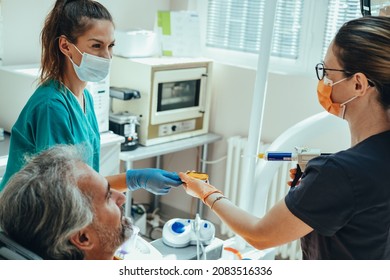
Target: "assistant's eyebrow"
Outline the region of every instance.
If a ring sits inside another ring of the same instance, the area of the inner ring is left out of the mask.
[[[100,44],[104,44],[103,45],[105,44],[104,41],[98,40],[100,39],[92,38],[87,41],[92,41],[96,42]],[[114,40],[109,44],[114,44],[115,42],[115,40]]]
[[[92,39],[88,39],[88,41],[95,41],[95,42],[103,44],[104,42],[95,38],[90,38]]]

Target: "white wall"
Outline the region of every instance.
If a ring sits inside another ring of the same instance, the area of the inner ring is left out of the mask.
[[[25,64],[36,63],[40,62],[40,34],[44,21],[46,15],[55,3],[55,0],[1,0],[3,20],[3,34],[4,56],[3,65]],[[170,8],[170,0],[161,0],[157,1],[151,0],[101,0],[100,2],[112,13],[117,29],[141,28],[146,29],[152,29],[154,25],[154,17],[157,10],[166,10]]]
[[[210,123],[210,130],[223,136],[223,140],[209,146],[209,160],[218,159],[226,154],[226,138],[235,135],[247,136],[249,127],[253,92],[256,75],[256,70],[232,66],[221,63],[215,63],[213,71],[212,109]],[[272,73],[269,76],[262,140],[266,142],[271,142],[288,127],[309,116],[323,110],[317,103],[316,90],[316,78],[280,74]],[[4,20],[4,65],[37,63],[40,59],[40,50],[39,35],[46,14],[53,4],[55,0],[1,0]],[[185,9],[189,2],[182,0],[141,0],[100,0],[111,11],[118,29],[137,28],[152,29],[154,24],[154,15],[157,10],[171,9]],[[163,167],[168,170],[177,171],[183,171],[197,168],[198,149],[192,149],[168,155],[163,157]],[[169,205],[181,211],[194,214],[197,202],[185,194],[183,190],[179,188],[171,191],[169,195],[160,198],[162,205]],[[221,162],[209,167],[210,182],[223,190],[225,162]],[[138,191],[133,194],[136,201],[148,202],[151,196],[144,191]],[[146,160],[135,163],[135,168],[148,167],[154,164],[153,160]],[[215,215],[208,212],[206,218],[219,223]]]

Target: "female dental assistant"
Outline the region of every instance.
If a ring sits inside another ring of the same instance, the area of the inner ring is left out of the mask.
[[[329,47],[323,62],[318,63],[315,69],[319,80],[317,91],[319,103],[330,113],[344,119],[348,122],[351,135],[351,148],[328,156],[320,156],[309,161],[299,185],[291,188],[286,196],[262,217],[257,217],[239,208],[232,203],[216,188],[199,180],[192,179],[184,173],[180,173],[187,193],[202,200],[234,231],[256,248],[261,249],[277,246],[300,238],[304,259],[360,259],[369,260],[390,259],[390,189],[388,181],[390,154],[390,17],[363,17],[345,23],[340,29]]]
[[[98,2],[90,0],[58,0],[46,18],[41,35],[42,48],[40,82],[39,86],[26,104],[11,131],[10,150],[6,171],[0,186],[0,191],[5,187],[10,177],[24,166],[27,157],[57,144],[79,144],[84,146],[88,156],[85,162],[99,172],[100,144],[100,137],[91,94],[85,88],[88,82],[95,82],[103,80],[109,73],[114,43],[114,25],[113,20],[108,10]],[[129,170],[126,175],[127,179],[139,176],[143,179],[158,177],[159,180],[152,180],[156,185],[152,187],[158,194],[160,187],[165,194],[171,186],[178,186],[181,182],[176,173],[155,169],[146,170]],[[128,186],[135,189],[142,186]],[[134,179],[134,182],[143,181]]]

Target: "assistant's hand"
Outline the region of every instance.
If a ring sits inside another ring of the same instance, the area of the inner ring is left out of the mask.
[[[184,188],[187,194],[200,199],[205,203],[205,200],[210,194],[215,193],[222,193],[222,192],[213,186],[201,180],[193,178],[182,172],[179,172],[179,176],[184,184],[183,185]]]
[[[154,194],[159,195],[164,195],[168,193],[172,187],[177,187],[183,183],[176,172],[169,172],[161,169],[153,168],[146,168],[144,169],[133,169],[127,170],[126,175],[126,183],[128,188],[133,191],[141,188],[146,190]]]

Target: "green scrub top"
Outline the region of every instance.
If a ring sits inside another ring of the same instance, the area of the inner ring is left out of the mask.
[[[99,170],[100,146],[100,137],[97,120],[94,110],[92,95],[86,90],[84,90],[85,109],[84,113],[77,99],[71,91],[63,86],[59,89],[57,81],[51,81],[43,85],[39,86],[30,98],[23,109],[11,130],[10,147],[6,171],[0,185],[0,191],[2,190],[12,175],[19,171],[25,164],[25,156],[33,155],[39,152],[57,144],[83,144],[86,148],[87,155],[86,163],[98,172]]]

